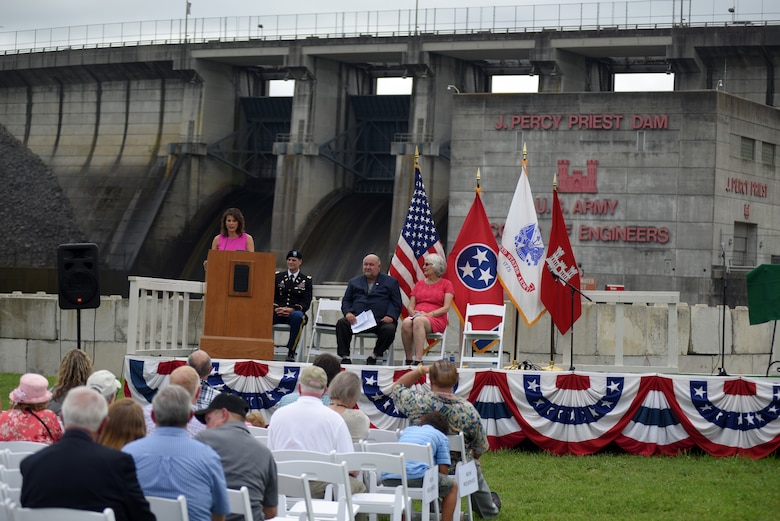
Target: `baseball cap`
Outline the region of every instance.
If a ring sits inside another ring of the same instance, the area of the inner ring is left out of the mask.
[[[107,370],[96,370],[87,378],[86,386],[96,391],[108,399],[116,394],[121,385],[113,373]]]
[[[327,386],[328,381],[326,373],[321,367],[315,366],[307,366],[302,369],[298,379],[298,383],[307,387],[314,389],[324,390]]]
[[[212,411],[222,409],[226,409],[230,412],[245,417],[249,410],[248,405],[244,399],[236,395],[228,393],[221,393],[214,398],[207,408],[194,412],[195,417],[202,423],[206,424],[205,416]]]
[[[285,256],[286,259],[292,257],[302,260],[302,255],[300,251],[298,250],[293,249],[288,252],[286,258]]]

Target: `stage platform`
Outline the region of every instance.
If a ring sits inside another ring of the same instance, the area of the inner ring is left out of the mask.
[[[582,455],[595,453],[613,443],[628,453],[646,455],[673,455],[697,447],[711,455],[720,457],[738,455],[754,458],[765,457],[780,447],[780,378],[726,376],[602,373],[476,369],[461,369],[456,394],[471,401],[482,416],[492,450],[514,447],[527,440],[550,453]],[[261,411],[268,420],[281,397],[295,390],[298,375],[303,364],[268,361],[232,360],[213,360],[214,371],[209,380],[211,384],[244,397],[252,409]],[[363,384],[363,395],[357,406],[368,415],[374,427],[385,429],[405,428],[409,421],[396,410],[389,395],[393,382],[410,368],[400,367],[350,365],[343,368],[359,375]],[[124,365],[125,395],[144,403],[149,402],[174,368],[187,363],[184,358],[128,356]],[[417,385],[428,386],[422,378]]]

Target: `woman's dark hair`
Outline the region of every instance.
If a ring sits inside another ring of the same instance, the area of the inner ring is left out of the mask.
[[[339,358],[333,355],[327,353],[323,353],[314,358],[312,365],[317,366],[323,369],[327,375],[328,385],[339,372],[341,372],[341,364]]]
[[[228,208],[223,214],[221,221],[221,235],[228,236],[228,233],[226,225],[226,218],[229,216],[233,216],[238,222],[237,234],[240,236],[244,233],[245,229],[245,220],[243,215],[241,211],[237,208]]]
[[[422,415],[420,419],[420,425],[430,425],[446,435],[448,435],[450,430],[449,422],[446,416],[438,411],[431,411]]]

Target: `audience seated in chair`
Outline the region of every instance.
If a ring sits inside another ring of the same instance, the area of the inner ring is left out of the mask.
[[[155,519],[140,487],[133,458],[119,451],[99,445],[96,441],[107,420],[108,406],[104,397],[93,390],[82,386],[70,390],[62,406],[65,434],[60,441],[25,458],[20,465],[23,477],[21,500],[22,506],[32,508],[72,508],[100,512],[108,507],[114,510],[116,521],[151,521]]]

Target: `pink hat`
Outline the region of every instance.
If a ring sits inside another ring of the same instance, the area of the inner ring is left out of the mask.
[[[19,386],[9,394],[10,401],[14,403],[36,404],[48,402],[52,398],[52,393],[47,390],[49,383],[44,376],[33,373],[27,373],[21,376]]]

